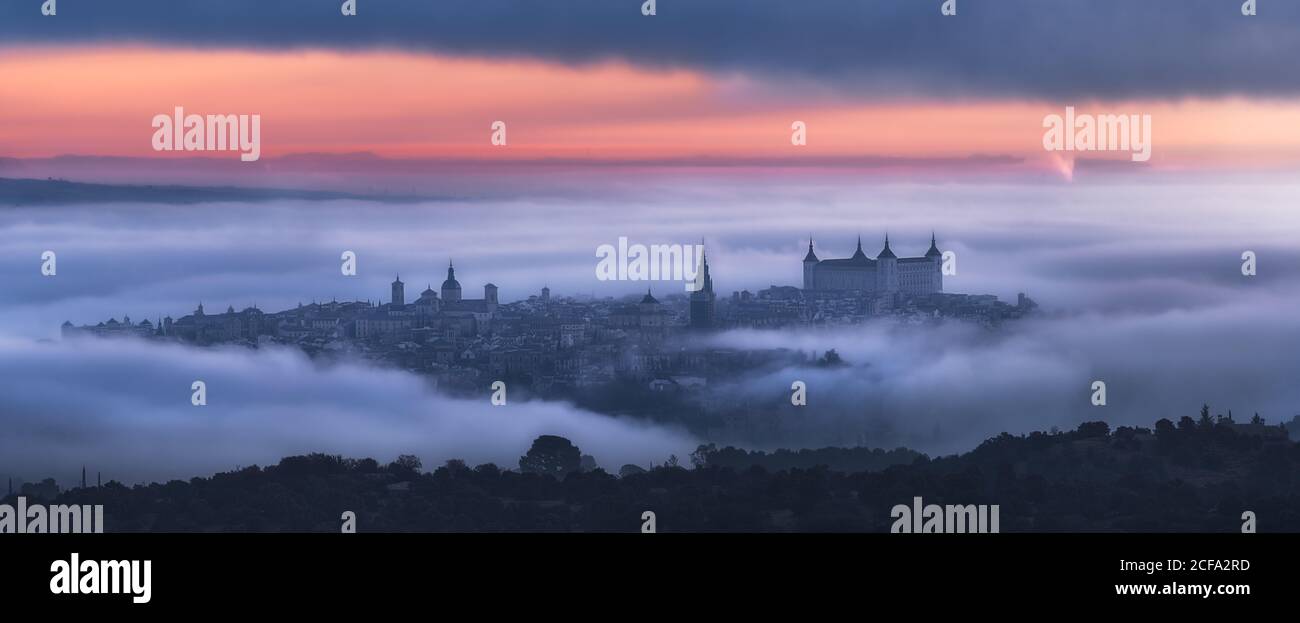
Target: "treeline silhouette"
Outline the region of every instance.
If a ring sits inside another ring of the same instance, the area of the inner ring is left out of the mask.
[[[658,531],[889,531],[891,508],[921,496],[926,504],[1000,504],[1001,531],[1171,531],[1238,532],[1245,510],[1256,514],[1259,531],[1300,531],[1300,445],[1289,440],[1284,427],[1211,418],[1206,407],[1200,419],[1160,420],[1153,429],[1109,426],[1102,422],[1085,423],[1075,431],[998,436],[961,455],[933,459],[907,450],[831,449],[766,454],[702,445],[683,467],[675,457],[650,470],[624,465],[620,477],[598,468],[564,437],[541,436],[513,471],[489,464],[472,467],[454,459],[428,473],[413,455],[388,463],[321,454],[287,457],[272,467],[250,467],[205,478],[129,487],[116,483],[65,491],[49,504],[104,504],[107,531],[339,531],[344,511],[356,513],[358,531],[640,531],[644,510],[656,513]]]

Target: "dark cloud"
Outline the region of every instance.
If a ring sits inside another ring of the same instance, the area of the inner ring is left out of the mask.
[[[1239,0],[958,0],[959,15],[945,18],[938,13],[942,0],[660,0],[656,17],[642,17],[638,0],[360,0],[358,17],[340,16],[340,1],[190,0],[60,0],[57,18],[40,17],[39,3],[8,0],[0,11],[0,41],[69,43],[146,41],[187,46],[249,46],[279,49],[307,46],[349,49],[380,47],[470,55],[539,57],[576,65],[617,58],[652,67],[684,67],[818,81],[859,96],[887,97],[920,93],[941,96],[1020,96],[1051,99],[1295,94],[1300,88],[1300,39],[1300,2],[1261,2],[1258,17],[1242,17]]]

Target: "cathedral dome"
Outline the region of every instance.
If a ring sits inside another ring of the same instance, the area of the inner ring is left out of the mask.
[[[448,290],[460,290],[461,286],[455,277],[454,271],[454,267],[449,263],[447,278],[441,285],[441,289],[445,291]]]

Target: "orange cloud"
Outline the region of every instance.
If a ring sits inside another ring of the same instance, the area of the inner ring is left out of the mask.
[[[1057,167],[1041,149],[1042,117],[1072,104],[1082,112],[1121,112],[1153,115],[1154,166],[1213,163],[1259,163],[1300,160],[1300,102],[1240,100],[1192,101],[1179,103],[972,101],[856,102],[822,92],[801,92],[798,84],[782,85],[680,70],[656,71],[612,63],[577,68],[523,60],[453,58],[395,52],[340,53],[331,51],[281,52],[179,50],[147,47],[0,48],[0,156],[35,157],[69,154],[169,157],[150,149],[151,118],[178,105],[195,114],[261,114],[263,157],[306,152],[371,152],[390,157],[524,158],[575,157],[606,159],[711,157],[740,158],[883,155],[920,157],[1010,154]],[[495,120],[508,122],[508,148],[490,146],[490,125]],[[791,123],[797,119],[808,125],[808,146],[790,146]]]

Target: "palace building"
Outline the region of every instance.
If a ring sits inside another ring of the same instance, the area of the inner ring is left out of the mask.
[[[942,254],[938,249],[933,234],[929,250],[921,257],[897,257],[890,248],[888,236],[886,234],[884,247],[874,260],[863,252],[860,236],[855,253],[850,258],[821,260],[815,255],[811,238],[808,251],[803,261],[803,290],[808,291],[860,291],[875,294],[903,294],[916,295],[942,292]]]

